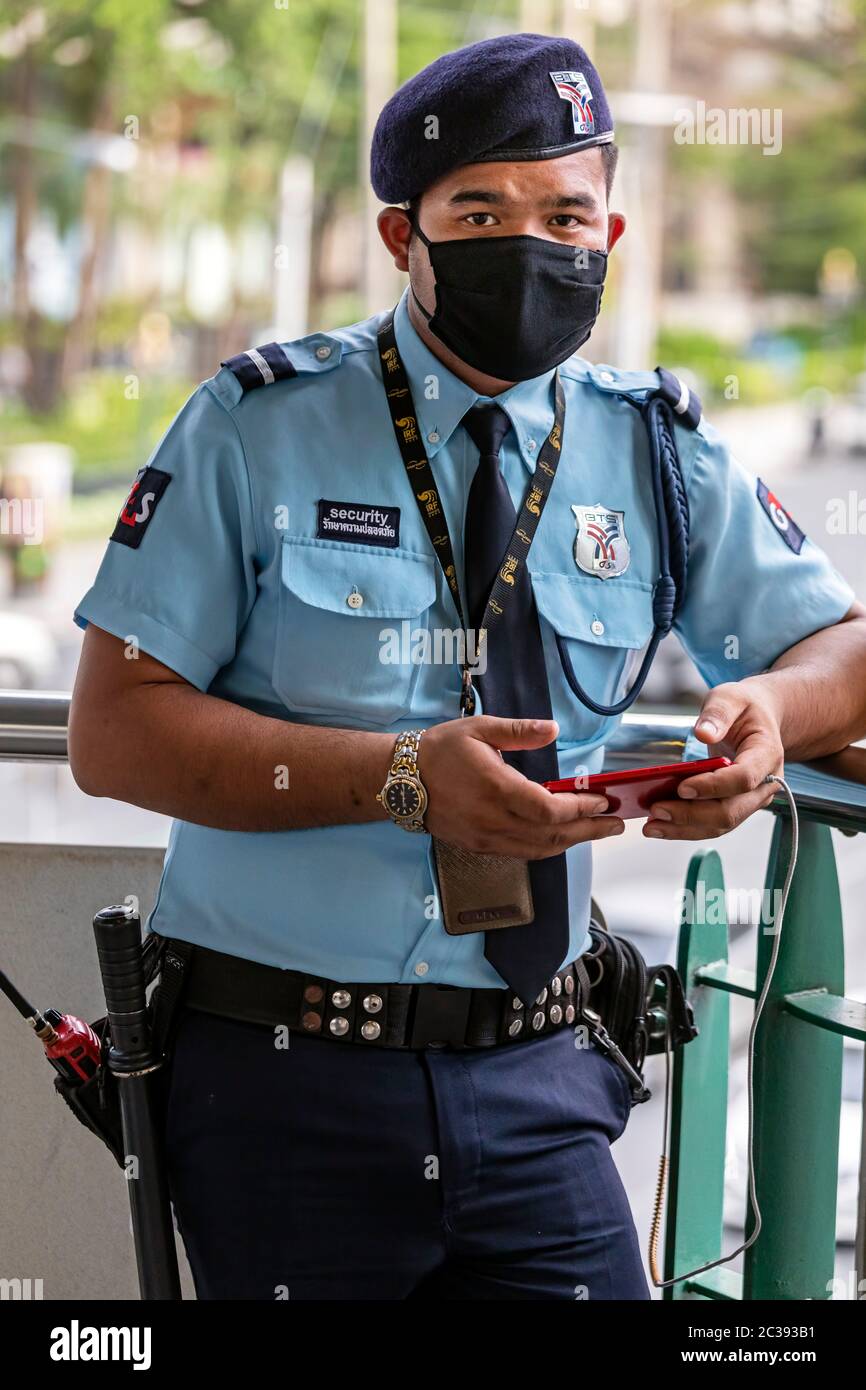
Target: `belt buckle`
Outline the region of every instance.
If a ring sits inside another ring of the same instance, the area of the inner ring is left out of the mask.
[[[470,989],[447,985],[428,984],[416,986],[416,997],[409,1044],[411,1048],[430,1047],[443,1047],[449,1044],[460,1045],[464,1044],[472,993]]]

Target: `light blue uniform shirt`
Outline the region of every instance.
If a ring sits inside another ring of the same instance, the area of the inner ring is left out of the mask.
[[[283,346],[298,376],[245,392],[227,367],[197,389],[170,427],[149,463],[172,477],[135,549],[110,540],[95,582],[74,613],[121,638],[136,636],[141,648],[199,689],[285,721],[392,732],[457,718],[461,671],[455,662],[418,661],[423,634],[457,630],[458,618],[398,452],[383,390],[374,319]],[[225,831],[174,821],[150,929],[239,956],[346,982],[437,982],[482,988],[505,984],[483,954],[484,933],[449,937],[436,913],[430,836],[410,834],[385,821],[266,833]],[[547,659],[561,776],[601,769],[604,742],[618,721],[591,714],[572,693],[562,671],[554,634],[564,637],[577,677],[593,698],[610,705],[621,695],[653,628],[651,591],[658,576],[657,530],[644,425],[633,403],[657,386],[656,374],[621,372],[574,357],[560,367],[567,407],[561,462],[528,559]],[[797,641],[843,617],[855,597],[820,549],[807,539],[798,555],[788,547],[756,495],[756,484],[708,424],[676,431],[692,520],[688,593],[675,629],[710,685],[760,672]],[[460,420],[479,397],[430,353],[410,324],[404,294],[394,324],[463,583],[463,526],[469,488],[479,458]],[[504,477],[518,507],[553,419],[553,373],[517,384],[496,398],[513,422],[501,453]],[[603,580],[577,567],[575,504],[621,510],[631,555],[625,572]],[[319,537],[319,499],[373,509],[400,508],[397,544]],[[565,963],[587,948],[592,848],[586,843],[567,852],[571,937]]]

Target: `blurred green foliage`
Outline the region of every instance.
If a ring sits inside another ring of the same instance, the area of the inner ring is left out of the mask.
[[[194,383],[186,383],[174,377],[152,377],[140,382],[138,399],[127,398],[128,378],[123,372],[99,370],[77,376],[67,395],[51,414],[35,416],[21,404],[8,405],[0,418],[4,443],[8,445],[39,440],[61,440],[76,452],[76,471],[115,478],[127,475],[131,481],[134,473],[145,461],[192,390]]]
[[[811,325],[793,325],[772,335],[764,344],[756,344],[753,352],[732,349],[731,344],[703,331],[661,330],[657,340],[657,360],[691,371],[698,378],[706,405],[734,401],[742,405],[761,405],[802,395],[809,387],[820,386],[839,396],[850,390],[854,378],[866,372],[866,328],[861,314],[850,314],[822,328]]]
[[[783,112],[783,153],[773,157],[752,158],[749,149],[738,149],[732,165],[733,184],[748,214],[743,225],[745,244],[766,291],[815,291],[817,270],[828,247],[845,247],[856,258],[862,279],[866,274],[866,0],[847,0],[853,26],[832,41],[789,53],[777,89],[761,93],[760,105],[779,107]]]

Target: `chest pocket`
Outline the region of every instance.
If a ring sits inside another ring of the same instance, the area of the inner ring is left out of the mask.
[[[286,535],[281,543],[278,626],[272,679],[275,690],[289,710],[339,716],[341,721],[388,726],[409,712],[420,667],[411,657],[415,632],[429,628],[429,610],[436,597],[435,558],[396,548],[382,548]]]
[[[594,738],[615,722],[589,710],[573,692],[564,673],[555,634],[562,638],[578,681],[590,697],[608,706],[620,699],[637,668],[636,656],[648,642],[653,632],[652,584],[624,577],[602,581],[577,574],[533,573],[532,584],[542,630],[553,711],[564,739],[584,740]]]

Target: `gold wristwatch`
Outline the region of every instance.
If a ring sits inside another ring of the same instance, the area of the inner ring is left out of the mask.
[[[425,832],[423,818],[428,806],[428,795],[418,771],[417,756],[423,730],[413,730],[402,734],[397,738],[392,762],[386,782],[376,798],[381,803],[394,822],[406,830],[416,832]]]

